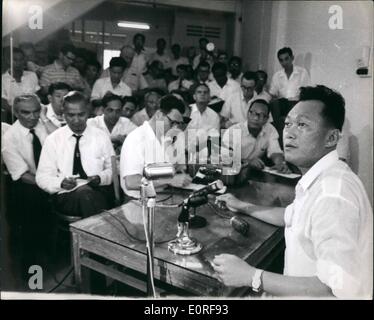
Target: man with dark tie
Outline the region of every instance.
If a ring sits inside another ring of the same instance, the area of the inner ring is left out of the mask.
[[[14,103],[14,111],[18,119],[6,132],[2,140],[2,155],[7,169],[13,181],[12,187],[14,204],[14,212],[10,212],[8,221],[10,225],[12,245],[21,245],[21,254],[23,261],[23,275],[28,276],[27,270],[33,264],[41,264],[41,261],[36,260],[36,254],[41,249],[45,249],[46,237],[50,228],[50,216],[48,210],[48,195],[37,186],[35,179],[35,174],[39,163],[43,143],[48,135],[48,131],[45,124],[40,120],[41,106],[36,95],[23,95],[15,98]]]
[[[101,130],[87,124],[89,109],[88,102],[84,95],[76,91],[72,91],[63,98],[63,112],[67,125],[58,129],[47,138],[41,154],[40,163],[36,175],[36,181],[38,186],[53,196],[54,205],[62,214],[86,217],[98,213],[104,209],[108,209],[112,204],[112,179],[111,156],[115,154],[111,142],[107,134]]]

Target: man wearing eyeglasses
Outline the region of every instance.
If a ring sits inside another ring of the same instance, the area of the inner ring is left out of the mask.
[[[169,132],[182,124],[183,120],[184,106],[179,99],[172,95],[167,95],[160,100],[160,107],[149,121],[145,121],[144,123],[129,134],[124,142],[121,152],[120,165],[121,186],[123,190],[129,197],[137,199],[141,197],[139,192],[144,168],[146,164],[165,162],[174,162],[170,159],[170,155],[167,150],[172,140]],[[189,184],[192,180],[190,176],[184,173],[178,173],[172,178],[154,181],[155,188],[163,188],[169,185],[176,187],[181,187]],[[184,147],[180,150],[184,156]],[[183,139],[178,140],[183,142]]]
[[[67,44],[63,46],[60,50],[57,59],[51,64],[45,67],[42,73],[40,81],[40,85],[42,88],[42,93],[47,96],[49,87],[52,83],[61,82],[66,83],[76,90],[82,90],[85,86],[82,78],[79,72],[76,68],[72,67],[72,63],[73,63],[76,57],[75,52],[75,46]]]
[[[269,105],[266,100],[258,99],[260,100],[255,100],[250,104],[247,116],[247,121],[236,124],[230,127],[223,136],[223,144],[230,148],[233,142],[233,130],[239,129],[241,133],[241,154],[242,162],[247,162],[252,169],[262,170],[265,166],[264,157],[270,159],[274,165],[273,168],[283,173],[289,173],[290,171],[284,159],[284,156],[278,141],[279,136],[275,128],[268,122],[269,112]]]
[[[255,90],[257,82],[257,77],[255,72],[248,71],[242,76],[241,85],[241,91],[238,92],[230,96],[224,104],[220,113],[222,118],[221,123],[223,128],[227,128],[234,124],[242,122],[247,116],[249,107],[252,102],[256,99],[262,97],[257,97],[257,94]]]

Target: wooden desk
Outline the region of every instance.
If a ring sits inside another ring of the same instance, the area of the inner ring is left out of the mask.
[[[189,256],[176,255],[167,250],[167,242],[175,237],[177,230],[177,219],[180,209],[175,208],[157,207],[155,211],[155,224],[154,235],[155,243],[154,256],[155,278],[162,283],[178,288],[197,296],[225,296],[242,295],[248,288],[235,288],[226,287],[218,281],[208,261],[213,259],[216,254],[229,253],[239,256],[254,266],[266,267],[276,255],[276,251],[282,250],[283,229],[262,222],[256,219],[241,215],[250,225],[249,237],[244,237],[231,227],[228,220],[216,215],[210,206],[206,205],[197,208],[197,214],[207,218],[208,224],[205,228],[190,230],[190,235],[202,243],[203,248],[199,253]],[[73,238],[73,244],[75,275],[77,284],[81,291],[89,291],[89,285],[87,275],[87,268],[95,270],[105,275],[146,292],[145,283],[138,278],[136,273],[146,275],[146,252],[145,243],[132,239],[129,234],[139,239],[144,239],[144,233],[141,208],[137,202],[130,202],[122,206],[89,218],[74,223],[70,225]],[[291,202],[293,197],[293,187],[273,182],[249,181],[249,185],[233,188],[229,190],[240,198],[254,203],[266,205],[280,205],[284,206]],[[176,194],[165,203],[172,201],[176,203],[185,198],[186,194]],[[166,195],[158,195],[160,199]]]

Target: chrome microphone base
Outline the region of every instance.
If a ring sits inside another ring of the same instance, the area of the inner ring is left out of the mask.
[[[168,249],[175,254],[184,255],[190,255],[194,254],[198,252],[202,249],[202,246],[196,239],[187,237],[182,237],[184,238],[177,238],[173,240],[171,240],[168,244]]]

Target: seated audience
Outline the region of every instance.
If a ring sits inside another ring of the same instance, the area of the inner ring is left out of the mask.
[[[170,62],[170,66],[172,70],[172,75],[176,77],[178,76],[177,70],[177,66],[185,64],[185,65],[189,64],[188,58],[181,56],[181,46],[178,44],[173,44],[171,47],[172,56]]]
[[[93,126],[104,131],[110,138],[114,148],[117,154],[119,154],[122,146],[123,142],[128,134],[138,126],[133,123],[126,117],[121,117],[122,109],[122,100],[120,96],[114,95],[107,95],[102,99],[102,103],[104,108],[104,114],[100,116],[94,118],[88,119],[87,124],[89,126]]]
[[[177,71],[178,77],[176,80],[169,83],[168,87],[168,91],[171,92],[174,90],[186,91],[190,89],[194,82],[186,79],[187,73],[187,65],[178,65],[177,67]]]
[[[270,94],[268,93],[267,88],[267,82],[268,76],[266,72],[262,70],[257,70],[259,71],[256,71],[257,78],[256,89],[256,93],[261,96],[261,98],[265,100],[269,103],[270,103],[272,98]]]
[[[267,160],[271,160],[274,169],[284,173],[289,173],[290,171],[284,159],[283,153],[278,142],[278,134],[275,128],[267,121],[269,116],[269,104],[264,100],[254,100],[250,105],[247,114],[247,121],[238,123],[230,127],[225,133],[222,140],[224,145],[229,148],[233,148],[233,144],[235,144],[233,132],[236,130],[240,130],[241,136],[241,158],[243,163],[248,163],[250,167],[258,170],[262,170],[266,166]]]
[[[66,95],[63,102],[64,115],[67,125],[58,129],[46,138],[42,151],[36,177],[36,182],[40,188],[52,195],[55,208],[62,214],[85,217],[99,213],[101,210],[110,208],[113,200],[111,183],[112,175],[111,156],[115,154],[108,135],[103,131],[92,126],[86,126],[89,113],[88,101],[82,93],[74,91]]]
[[[10,74],[10,68],[6,72],[2,74],[2,109],[6,111],[8,117],[10,118],[11,110],[15,97],[25,94],[34,94],[40,89],[37,76],[34,72],[24,70],[25,62],[25,57],[23,51],[17,48],[13,48],[13,75]]]
[[[240,92],[240,85],[236,81],[232,79],[228,79],[227,74],[227,65],[218,62],[213,65],[212,70],[214,80],[208,83],[210,89],[210,93],[211,97],[217,97],[225,101],[230,97],[236,93]]]
[[[113,57],[110,62],[109,73],[109,77],[101,78],[97,79],[93,87],[91,96],[91,100],[96,100],[101,99],[109,92],[123,97],[126,96],[131,96],[132,92],[128,85],[122,80],[123,75],[126,67],[126,63],[124,59],[120,57]]]
[[[132,120],[132,118],[137,111],[137,100],[133,97],[124,97],[123,100],[123,104],[121,116],[129,119]]]
[[[234,57],[231,57],[228,63],[228,78],[232,79],[236,81],[240,84],[241,83],[241,79],[243,75],[242,68],[242,60],[241,58],[237,56],[232,56]]]
[[[156,52],[155,52],[150,56],[149,63],[151,63],[154,61],[160,61],[162,64],[164,69],[166,70],[172,67],[171,66],[170,64],[171,60],[169,55],[166,51],[166,40],[163,38],[158,38],[156,42]]]
[[[147,83],[147,87],[150,89],[159,89],[164,91],[165,93],[167,90],[167,86],[166,82],[164,78],[164,69],[163,65],[160,61],[156,60],[149,64],[146,74],[144,72],[144,77]]]
[[[42,89],[42,94],[47,95],[49,86],[53,83],[60,82],[66,83],[75,90],[84,90],[84,83],[82,78],[78,70],[72,66],[73,63],[76,57],[75,53],[76,49],[73,45],[68,44],[61,47],[58,54],[58,58],[51,64],[45,67],[42,73],[40,81],[40,85]]]
[[[66,125],[66,122],[63,113],[63,106],[62,108],[63,97],[71,90],[70,86],[65,83],[58,82],[50,85],[49,90],[48,99],[50,103],[46,107],[46,116],[53,124],[57,128]]]
[[[204,84],[209,85],[207,84],[211,81],[210,76],[210,64],[204,61],[199,64],[196,71],[196,78],[195,82],[198,84]]]
[[[12,238],[18,234],[15,230],[20,228],[22,265],[24,276],[28,275],[27,271],[30,266],[34,264],[40,265],[41,261],[36,258],[37,251],[40,247],[43,250],[51,249],[45,246],[48,244],[51,227],[51,219],[48,204],[48,195],[37,186],[35,179],[35,174],[37,169],[40,164],[40,154],[44,143],[49,133],[42,121],[40,121],[41,106],[38,99],[35,95],[23,95],[15,98],[14,103],[14,110],[18,119],[6,132],[2,138],[2,156],[7,169],[13,181],[13,189],[15,201],[15,210],[10,220],[10,225],[12,234]]]
[[[144,99],[144,107],[139,111],[134,114],[132,118],[132,122],[138,126],[142,125],[145,121],[149,121],[153,116],[159,108],[159,102],[161,97],[159,93],[156,91],[151,90],[145,94]]]

